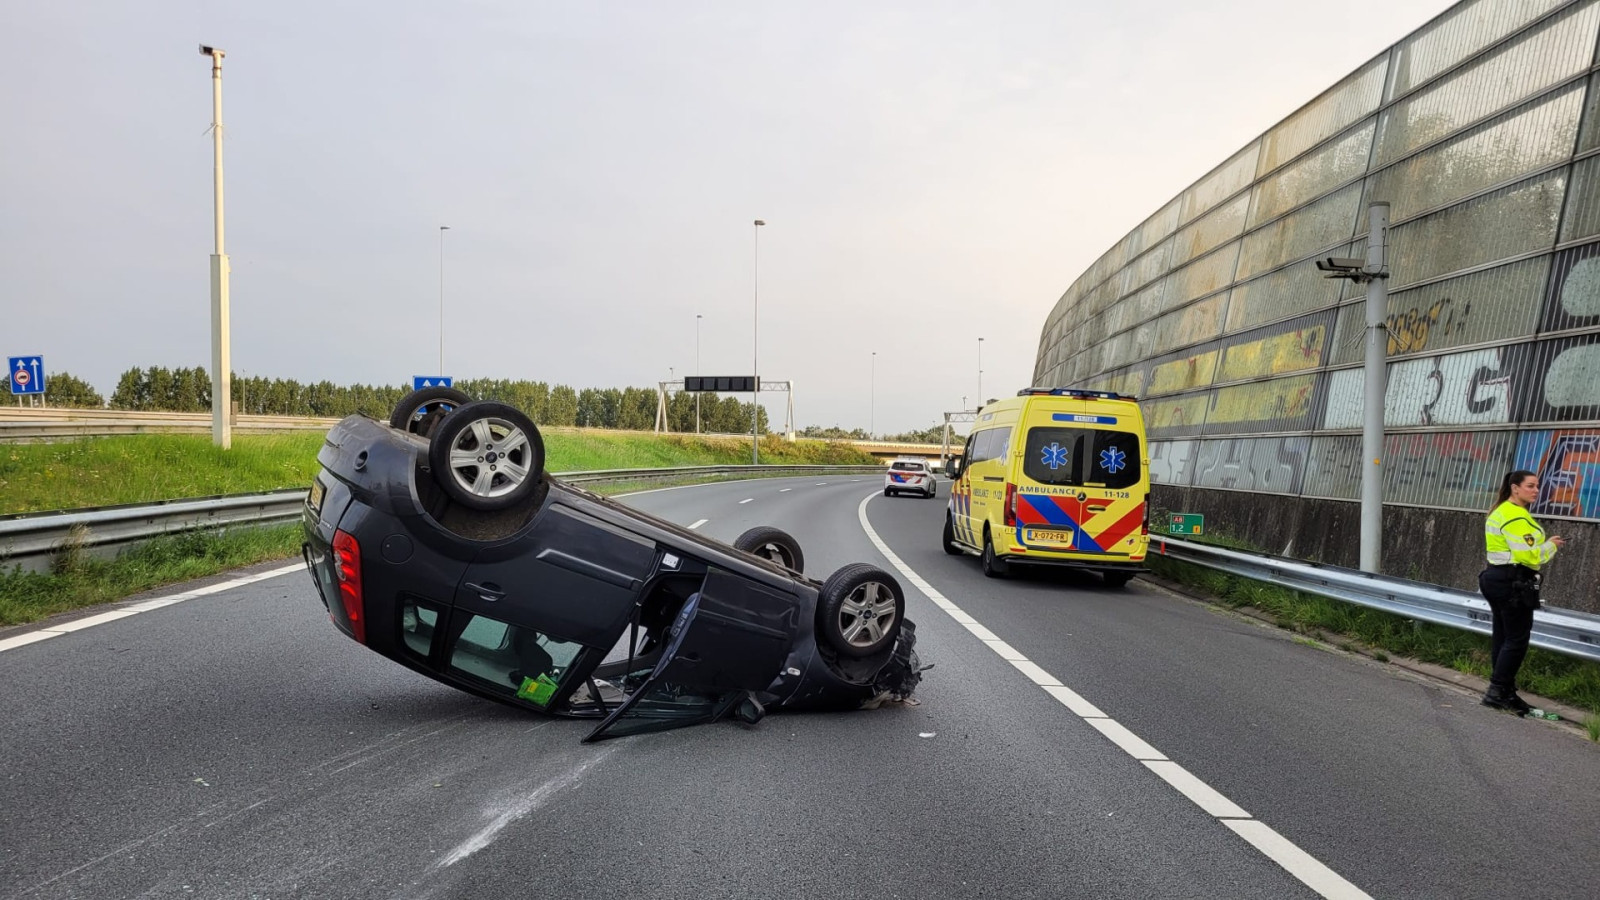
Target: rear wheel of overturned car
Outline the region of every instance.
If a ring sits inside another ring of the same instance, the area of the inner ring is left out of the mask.
[[[731,545],[736,549],[771,560],[795,572],[803,572],[803,553],[797,540],[782,530],[767,526],[758,526],[745,531]]]
[[[510,405],[491,401],[476,401],[457,408],[436,427],[430,439],[429,461],[434,478],[449,498],[467,508],[483,511],[496,511],[514,507],[533,494],[543,473],[545,450],[539,430],[525,414]]]
[[[414,390],[401,399],[392,412],[389,421],[391,427],[427,437],[443,418],[454,410],[470,402],[471,398],[463,392],[449,387],[440,386]]]
[[[962,551],[955,541],[952,515],[948,511],[944,521],[942,537],[942,542],[945,553],[949,555],[961,555]]]
[[[1005,578],[1009,573],[1009,564],[996,554],[990,535],[986,528],[985,532],[981,560],[981,567],[984,575],[991,578]]]
[[[858,563],[844,566],[832,574],[823,585],[818,598],[817,629],[824,641],[841,655],[856,658],[869,657],[890,647],[898,636],[904,619],[904,595],[897,581],[886,571],[868,564]]]

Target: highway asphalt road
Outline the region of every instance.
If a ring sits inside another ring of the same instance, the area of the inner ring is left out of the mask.
[[[368,652],[333,630],[302,567],[274,564],[216,579],[210,592],[160,606],[142,597],[115,608],[149,610],[71,631],[91,613],[43,624],[57,635],[25,644],[41,626],[0,632],[0,897],[291,897],[988,897],[1017,898],[1570,897],[1594,893],[1588,857],[1600,828],[1600,748],[1562,728],[1488,711],[1470,694],[1360,657],[1304,644],[1287,633],[1179,596],[1141,579],[1118,591],[1070,571],[984,579],[974,559],[943,554],[938,539],[944,500],[881,497],[875,477],[809,478],[715,484],[635,495],[626,502],[727,540],[754,524],[778,525],[799,538],[814,578],[854,560],[887,566],[905,586],[927,673],[916,704],[849,713],[772,715],[752,727],[728,722],[584,746],[591,723],[543,719],[446,688]]]

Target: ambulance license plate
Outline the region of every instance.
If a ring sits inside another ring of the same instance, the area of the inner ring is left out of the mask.
[[[1030,529],[1028,535],[1030,542],[1072,544],[1072,536],[1071,532],[1058,531],[1036,530]]]

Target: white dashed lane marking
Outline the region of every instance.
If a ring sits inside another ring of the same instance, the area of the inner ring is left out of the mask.
[[[739,500],[739,504],[741,505],[754,501],[752,500],[756,498],[747,498],[740,501]]]
[[[689,525],[688,528],[692,530],[697,529],[709,520],[702,518]]]
[[[868,504],[878,493],[866,496],[858,506],[858,519],[867,536],[888,561],[927,598],[1060,703],[1207,813],[1214,817],[1321,896],[1333,900],[1371,900],[1370,896],[1234,803],[1063,684],[1051,674],[1027,658],[939,592],[894,553],[871,526],[866,514]]]

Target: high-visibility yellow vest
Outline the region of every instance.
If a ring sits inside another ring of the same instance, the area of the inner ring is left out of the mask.
[[[1534,519],[1527,509],[1508,500],[1493,510],[1487,518],[1485,528],[1487,559],[1491,565],[1516,563],[1536,570],[1554,557],[1557,547],[1546,538],[1543,529]]]

